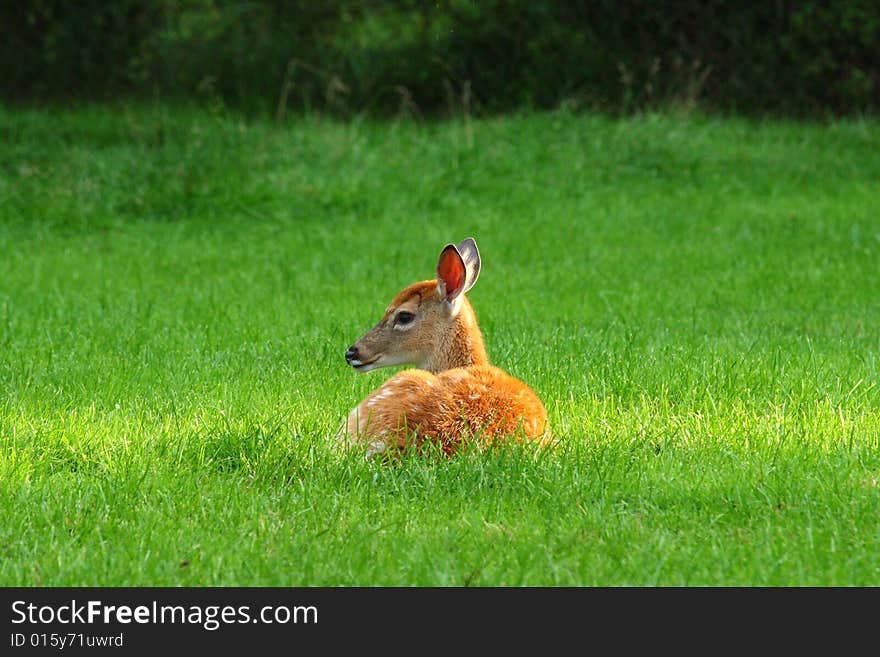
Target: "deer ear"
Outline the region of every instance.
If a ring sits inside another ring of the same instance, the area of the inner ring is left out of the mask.
[[[480,256],[475,240],[469,237],[462,241],[458,245],[448,244],[441,253],[437,268],[438,278],[438,294],[451,304],[460,296],[470,290],[476,282],[480,272]]]
[[[472,237],[468,237],[459,243],[456,247],[464,263],[466,270],[466,281],[462,293],[468,292],[476,282],[479,276],[481,264],[479,251],[475,241]]]
[[[463,293],[467,277],[467,271],[465,263],[454,244],[449,244],[442,251],[437,265],[438,285],[438,294],[448,302],[451,303]]]

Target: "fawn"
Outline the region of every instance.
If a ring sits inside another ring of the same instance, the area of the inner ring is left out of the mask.
[[[409,364],[419,367],[397,373],[369,395],[349,414],[344,431],[350,443],[367,446],[367,458],[385,452],[388,447],[401,448],[427,440],[439,443],[446,454],[452,453],[464,441],[474,438],[489,443],[505,438],[524,437],[544,444],[549,438],[546,410],[538,396],[528,385],[490,364],[475,314],[465,295],[474,285],[480,273],[480,256],[475,240],[469,237],[457,245],[449,244],[442,250],[437,267],[437,279],[414,283],[398,293],[386,310],[380,322],[354,344],[345,354],[346,362],[361,373],[382,367]]]

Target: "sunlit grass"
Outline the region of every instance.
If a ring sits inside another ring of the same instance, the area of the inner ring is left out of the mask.
[[[867,120],[818,125],[667,116],[621,119],[556,113],[437,124],[337,122],[308,118],[277,125],[160,106],[151,108],[89,108],[64,112],[0,110],[0,585],[880,585],[880,286],[880,126]],[[547,452],[513,449],[444,459],[421,453],[386,466],[340,450],[331,437],[351,407],[391,372],[357,375],[342,357],[403,285],[431,276],[442,245],[474,235],[484,258],[480,281],[470,294],[493,361],[531,384],[544,400],[560,444]]]

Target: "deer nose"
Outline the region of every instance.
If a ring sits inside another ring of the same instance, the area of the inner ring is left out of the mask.
[[[360,364],[359,352],[355,346],[351,346],[347,351],[345,355],[346,362],[350,365]]]

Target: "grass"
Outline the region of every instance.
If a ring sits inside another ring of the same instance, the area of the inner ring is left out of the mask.
[[[214,111],[122,106],[0,112],[0,585],[709,585],[880,585],[880,216],[880,125],[868,119],[806,124],[652,114],[620,120],[565,112],[435,124],[350,122],[300,117],[280,126]],[[359,375],[345,366],[343,351],[375,322],[397,289],[432,275],[442,245],[475,235],[483,256],[482,278],[470,294],[494,362],[531,384],[544,400],[561,445],[549,454],[516,449],[445,459],[422,455],[385,467],[339,450],[330,438],[350,409],[391,371]]]

